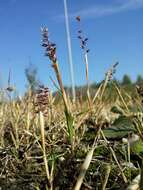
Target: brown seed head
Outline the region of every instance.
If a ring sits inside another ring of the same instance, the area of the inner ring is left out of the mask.
[[[108,82],[112,80],[114,73],[115,75],[117,64],[118,66],[119,62],[117,62],[107,71],[106,75],[106,79]]]
[[[45,26],[44,28],[41,28],[42,36],[43,40],[42,38],[42,45],[45,49],[45,56],[48,56],[49,58],[52,62],[56,62],[57,61],[56,52],[56,44],[49,41],[49,37],[48,30]]]
[[[36,95],[34,103],[35,113],[39,113],[40,111],[43,112],[44,116],[47,116],[48,111],[49,99],[49,90],[46,86],[45,88],[42,84],[42,86],[39,86],[39,88],[36,92]]]
[[[89,51],[90,51],[87,47],[88,38],[86,37],[84,37],[83,32],[81,29],[82,28],[79,28],[78,32],[76,33],[78,33],[77,38],[78,38],[80,42],[80,46],[81,48],[84,52],[85,53],[89,53]],[[79,23],[81,21],[80,16],[77,16],[76,19]],[[80,25],[78,26],[80,27]]]

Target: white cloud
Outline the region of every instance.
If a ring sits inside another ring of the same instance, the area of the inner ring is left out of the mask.
[[[86,9],[83,9],[76,12],[70,14],[70,18],[74,18],[78,15],[79,15],[83,18],[96,18],[104,16],[106,16],[114,14],[121,12],[129,11],[138,9],[143,8],[143,0],[114,0],[116,1],[112,4],[106,5],[107,6],[101,5],[94,5],[90,7],[86,7]],[[61,15],[60,18],[62,18],[65,16]]]
[[[124,1],[122,0],[122,9],[125,10],[123,9],[128,10],[132,10],[136,9],[141,8],[143,7],[143,0],[126,0]]]

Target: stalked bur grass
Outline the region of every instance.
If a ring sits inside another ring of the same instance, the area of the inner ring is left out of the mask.
[[[117,65],[120,63],[116,62],[107,72],[105,77],[105,81],[104,81],[101,92],[100,99],[102,99],[104,93],[108,83],[112,80],[114,73],[115,75]]]
[[[96,109],[97,118],[96,119],[97,121],[100,114],[100,112],[103,106],[102,101],[103,103],[103,96],[105,92],[106,88],[108,84],[108,83],[112,82],[113,75],[115,74],[117,65],[120,63],[116,62],[106,73],[105,75],[105,79],[103,81],[100,85],[92,99],[92,105],[95,105],[93,106],[92,106],[92,110],[94,107],[98,107]],[[97,99],[97,101],[95,104],[95,100]]]
[[[43,157],[45,168],[47,178],[50,185],[50,190],[54,189],[53,188],[53,179],[54,167],[54,163],[53,161],[52,165],[50,172],[49,170],[48,162],[46,154],[46,149],[45,132],[45,117],[49,116],[48,111],[50,108],[50,103],[52,96],[51,98],[50,92],[48,88],[42,85],[40,85],[36,92],[35,97],[36,97],[34,103],[35,113],[39,113],[40,123],[41,137],[42,145]]]
[[[56,53],[56,44],[50,42],[49,39],[48,29],[46,28],[41,28],[43,38],[43,42],[42,45],[45,49],[45,56],[48,56],[50,60],[52,63],[52,65],[51,65],[53,68],[55,72],[58,83],[60,87],[60,91],[61,90],[64,103],[67,110],[69,111],[68,101],[67,98],[64,88],[62,81],[61,75],[60,72],[58,63]]]
[[[49,114],[48,113],[50,106],[50,92],[48,88],[43,85],[40,85],[36,92],[35,99],[33,103],[34,103],[34,105],[35,113],[39,113],[41,111],[45,117]]]
[[[54,70],[61,92],[65,108],[65,113],[67,124],[68,135],[68,139],[72,147],[72,150],[74,150],[75,130],[74,132],[74,119],[71,112],[68,100],[64,87],[62,80],[61,74],[59,69],[58,60],[57,62],[56,48],[56,44],[55,44],[51,42],[50,43],[48,30],[45,26],[45,28],[41,28],[42,36],[43,37],[42,41],[42,45],[45,49],[45,56],[48,56],[52,64],[53,65],[51,65]]]
[[[107,86],[109,82],[112,82],[113,76],[114,75],[116,71],[116,67],[117,67],[119,63],[117,62],[113,65],[112,66],[105,74],[105,78],[101,84],[100,85],[92,99],[92,105],[94,104],[96,99],[98,98],[98,101],[99,99],[102,103],[102,99],[105,92]],[[99,104],[99,102],[96,103]]]
[[[80,16],[77,16],[76,19],[79,25],[78,36],[77,36],[80,41],[80,46],[83,51],[84,63],[85,63],[86,75],[87,91],[87,96],[89,105],[91,108],[91,99],[90,92],[89,77],[89,70],[88,66],[89,68],[88,58],[88,54],[90,50],[89,50],[87,46],[88,38],[84,37],[83,32],[81,29],[81,20]]]

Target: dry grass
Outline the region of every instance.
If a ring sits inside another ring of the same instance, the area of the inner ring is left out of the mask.
[[[119,95],[119,100],[112,102],[112,104],[105,100],[103,90],[106,92],[105,84],[102,84],[97,91],[98,94],[94,100],[90,109],[88,107],[88,98],[81,107],[78,102],[72,103],[67,96],[67,100],[70,112],[67,112],[65,104],[59,103],[54,103],[55,99],[50,94],[49,105],[51,106],[46,106],[47,111],[45,116],[41,111],[39,113],[35,113],[35,105],[33,102],[34,96],[30,93],[25,97],[20,100],[12,100],[8,102],[1,102],[0,109],[0,128],[1,132],[0,143],[0,163],[1,167],[0,172],[0,183],[2,188],[12,189],[16,188],[22,189],[23,185],[26,189],[74,189],[106,189],[106,187],[113,189],[121,189],[126,188],[135,175],[139,175],[139,166],[134,169],[127,166],[123,166],[123,163],[126,163],[126,156],[128,156],[128,152],[121,154],[122,149],[118,149],[117,147],[122,145],[121,139],[117,139],[109,141],[105,136],[103,130],[109,126],[111,126],[115,119],[119,117],[119,114],[110,112],[113,106],[117,106],[124,110],[124,115],[128,118],[132,113],[129,109],[119,89],[115,88]],[[137,126],[141,129],[136,133],[140,135],[143,126]],[[130,158],[130,164],[138,161]],[[107,176],[104,176],[104,165],[108,166],[105,170]],[[68,127],[72,127],[73,132],[69,131]],[[97,135],[96,144],[93,144]],[[80,167],[83,161],[83,165],[80,172]],[[92,150],[92,156],[88,157]]]

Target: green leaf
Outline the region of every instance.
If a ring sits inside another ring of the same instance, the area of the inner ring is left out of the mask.
[[[123,110],[120,110],[122,109],[116,106],[114,106],[111,108],[111,112],[118,114],[123,115]]]
[[[142,140],[138,140],[136,141],[132,143],[131,143],[130,147],[131,145],[131,150],[133,153],[141,156],[142,155],[143,157],[143,141]]]
[[[68,135],[70,143],[72,143],[74,135],[74,118],[71,113],[70,113],[66,110],[65,109],[65,114],[66,118],[68,131]]]
[[[104,129],[103,131],[106,138],[122,138],[132,132],[136,132],[136,130],[133,123],[131,119],[124,116],[120,116],[119,118],[115,120],[111,127]]]

